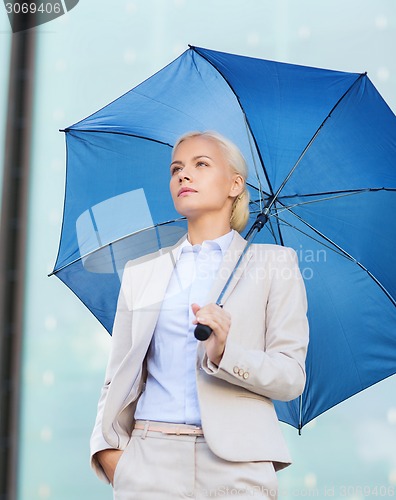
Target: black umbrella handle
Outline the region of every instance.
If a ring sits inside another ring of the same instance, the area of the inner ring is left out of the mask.
[[[198,323],[194,331],[194,335],[197,340],[201,341],[205,341],[209,338],[213,331],[208,325],[205,325]],[[220,307],[222,308],[223,304],[217,302],[216,304]]]
[[[209,338],[213,331],[208,325],[205,325],[198,323],[194,331],[194,335],[197,340],[201,341],[205,341]]]

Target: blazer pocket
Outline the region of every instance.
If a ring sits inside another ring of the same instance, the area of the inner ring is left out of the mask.
[[[273,403],[271,399],[257,394],[251,393],[253,394],[238,394],[237,397],[241,399],[241,400],[258,402],[267,407],[273,408]]]
[[[239,398],[255,400],[263,402],[267,402],[265,401],[269,399],[263,396],[252,394],[253,395],[247,394],[238,394],[237,397]]]
[[[131,444],[132,439],[131,439],[124,450],[122,450],[122,453],[117,463],[114,471],[113,482],[112,486],[115,487],[115,486],[118,482],[119,475],[122,474],[123,466],[123,465],[127,458],[127,453],[129,448]]]

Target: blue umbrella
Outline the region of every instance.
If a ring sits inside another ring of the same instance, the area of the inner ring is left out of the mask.
[[[396,118],[366,75],[298,66],[190,47],[185,53],[153,76],[94,114],[66,129],[67,153],[67,176],[63,224],[59,252],[53,273],[77,295],[110,333],[112,329],[123,267],[127,261],[176,242],[186,230],[186,223],[175,211],[168,189],[171,148],[179,136],[190,130],[215,130],[237,143],[251,168],[248,180],[251,197],[251,223],[263,212],[268,220],[254,241],[290,246],[296,250],[307,289],[309,307],[310,341],[307,359],[307,384],[302,397],[287,403],[275,402],[279,419],[300,429],[318,415],[349,397],[396,372],[396,160]]]

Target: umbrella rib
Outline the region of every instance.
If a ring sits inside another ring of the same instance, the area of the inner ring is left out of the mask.
[[[280,198],[284,199],[299,198],[307,197],[320,196],[344,194],[358,194],[364,192],[371,192],[383,191],[396,192],[396,188],[376,187],[378,188],[365,188],[345,190],[331,191],[320,192],[300,194],[286,195]],[[251,187],[254,188],[254,186]]]
[[[272,214],[268,217],[273,217],[277,218],[280,222],[297,231],[305,236],[310,239],[318,243],[333,252],[340,256],[349,259],[347,260],[351,260],[351,259],[341,252],[340,252],[316,238],[295,226],[289,222],[274,214]]]
[[[396,188],[376,187],[378,188],[365,188],[345,190],[331,191],[325,191],[321,192],[300,194],[286,195],[277,199],[282,200],[296,198],[301,198],[316,197],[332,195],[341,195],[358,194],[366,192],[376,192],[381,191],[392,192],[396,192]],[[259,188],[250,183],[246,183],[250,188],[255,190],[259,193]],[[269,197],[269,194],[263,191],[266,196]],[[322,200],[314,200],[317,201],[321,201],[327,198],[320,199]],[[306,202],[294,205],[297,206]],[[329,197],[330,200],[333,197]]]
[[[280,193],[289,180],[292,175],[302,160],[306,153],[317,137],[327,121],[331,116],[333,112],[339,104],[356,84],[361,78],[367,75],[367,73],[361,73],[358,77],[350,86],[345,92],[339,99],[330,111],[329,113],[320,125],[304,149],[300,155],[296,162],[279,187],[273,197],[269,204],[266,208],[268,213],[271,207],[275,202],[279,196]]]
[[[263,208],[261,202],[263,198],[262,194],[264,193],[271,201],[271,196],[267,193],[262,190],[261,187],[259,188],[249,183],[247,183],[247,185],[256,190],[259,194],[259,200],[255,200],[253,203],[257,204],[258,202],[260,209],[259,211],[252,212],[250,213],[255,213],[259,215],[263,213]],[[284,244],[282,234],[279,225],[278,221],[276,222],[277,226],[278,238],[280,240],[280,244],[283,245]],[[270,231],[275,241],[277,241],[274,228],[271,225],[271,231]]]
[[[279,199],[278,202],[282,204],[283,208],[281,210],[277,210],[277,213],[280,213],[286,210],[293,208],[310,204],[318,203],[324,201],[332,200],[345,197],[363,193],[371,191],[371,189],[364,189],[355,191],[345,192],[342,194],[338,194],[334,196],[327,196],[319,199],[301,202],[286,206]]]
[[[275,204],[274,210],[275,210],[274,216],[275,214],[276,225],[279,237],[280,243],[283,247],[284,245],[284,241],[281,230],[280,224],[280,220],[278,216],[278,208]]]
[[[271,235],[272,233],[273,238],[276,243],[278,242],[276,232],[275,234],[275,230],[273,226],[272,220],[269,220],[270,230]],[[277,226],[278,228],[278,235],[279,233],[279,226]]]
[[[246,182],[246,185],[251,188],[257,191],[261,197],[261,194],[263,194],[268,197],[271,195],[262,189],[256,186],[248,182]],[[260,194],[260,189],[261,189],[261,193]]]
[[[186,220],[185,216],[175,219],[153,225],[128,234],[118,238],[108,243],[104,244],[97,248],[81,256],[66,264],[55,270],[55,269],[48,275],[49,277],[58,273],[68,267],[90,256],[103,249],[121,241],[127,238],[144,232],[148,230],[152,229],[172,223]]]
[[[59,132],[72,133],[78,133],[82,132],[107,134],[111,134],[120,135],[138,138],[138,139],[142,139],[160,144],[173,148],[173,145],[166,142],[136,134],[126,132],[116,131],[112,130],[112,131],[92,129],[79,129],[67,128],[65,129],[60,129]]]
[[[270,218],[271,217],[275,215],[273,214],[269,216],[268,223],[270,227],[269,230],[274,240],[278,245],[278,239],[280,240],[282,245],[283,245],[283,240],[279,225],[277,221],[278,236],[276,236],[274,226],[273,228],[273,223]],[[250,210],[250,215],[258,215],[262,213],[262,210],[259,206],[257,210]],[[251,205],[256,204],[254,205],[259,205],[258,200],[252,201],[251,199],[250,203]]]
[[[252,144],[251,135],[248,123],[246,118],[246,114],[244,112],[244,119],[248,137],[249,145],[252,158],[257,181],[258,183],[260,200],[259,198],[260,208],[260,212],[262,212],[263,208],[263,190],[260,178],[258,171]]]
[[[273,194],[273,189],[268,175],[265,166],[264,160],[262,156],[261,152],[254,135],[249,121],[241,102],[239,97],[233,88],[231,84],[222,72],[206,57],[198,51],[196,47],[190,45],[189,47],[201,57],[217,71],[221,76],[229,87],[236,99],[241,109],[244,116],[246,127],[250,133],[250,135],[253,140],[258,156],[260,160],[267,183],[272,196]]]
[[[352,261],[368,274],[372,280],[376,283],[390,300],[395,307],[396,305],[396,301],[390,293],[378,279],[360,262],[351,255],[344,249],[321,232],[313,226],[299,216],[292,210],[288,209],[289,212],[293,215],[301,222],[308,227],[322,238],[339,250],[342,255]],[[292,227],[294,227],[283,220],[282,222],[284,222]]]
[[[270,227],[268,229],[273,238],[276,243],[276,244],[280,244],[284,246],[283,238],[280,229],[278,220],[282,221],[283,222],[281,218],[279,218],[276,214],[272,213],[274,214],[269,214],[268,219],[268,223]],[[271,219],[273,217],[276,219],[278,219],[276,223],[278,231],[278,235],[275,234],[275,230],[273,226],[273,223]],[[262,213],[260,209],[250,211],[250,215],[259,215]],[[280,243],[278,243],[278,240],[280,240]]]
[[[275,232],[272,221],[270,218],[268,221],[269,227],[268,229],[273,238],[275,242],[277,242],[277,238]]]

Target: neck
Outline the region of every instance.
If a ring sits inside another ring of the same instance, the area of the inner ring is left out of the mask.
[[[208,217],[204,220],[200,219],[195,221],[188,220],[188,237],[189,241],[192,245],[199,244],[206,240],[213,240],[222,236],[228,233],[231,229],[229,221],[220,220],[216,220],[213,218]]]

